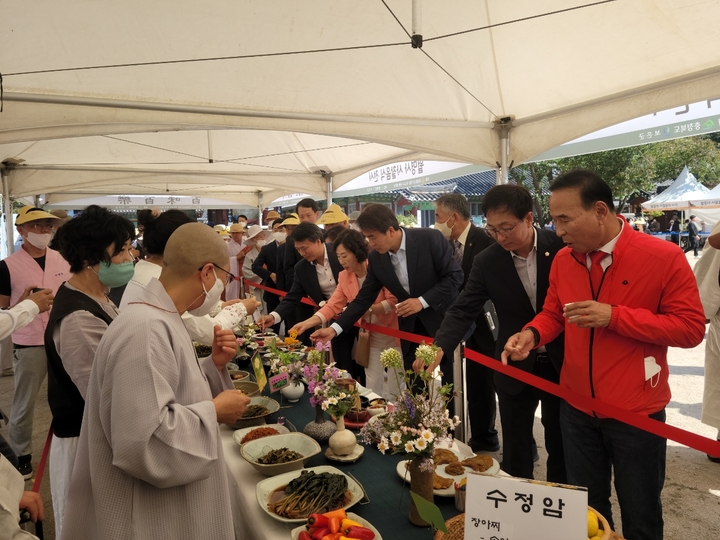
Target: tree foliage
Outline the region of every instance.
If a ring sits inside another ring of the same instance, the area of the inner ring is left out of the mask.
[[[517,183],[525,186],[532,193],[538,218],[544,224],[548,211],[549,186],[556,177],[565,172],[578,168],[589,169],[599,174],[610,186],[621,208],[626,204],[630,196],[640,190],[653,193],[657,183],[676,178],[686,165],[699,181],[709,187],[717,185],[720,181],[720,134],[690,137],[564,158],[541,162],[523,164],[510,171],[510,178]]]

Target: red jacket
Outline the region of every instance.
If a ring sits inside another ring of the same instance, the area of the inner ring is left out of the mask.
[[[701,343],[705,332],[705,317],[693,273],[683,253],[676,245],[633,230],[626,222],[612,254],[612,262],[605,272],[597,302],[613,305],[611,319],[607,328],[580,328],[565,321],[563,311],[564,304],[592,299],[589,271],[585,263],[585,256],[565,248],[556,255],[550,271],[550,284],[543,310],[528,324],[538,331],[541,345],[551,342],[561,331],[565,330],[565,354],[560,380],[560,386],[637,413],[650,414],[659,411],[670,401],[671,395],[668,379],[667,346],[691,348]],[[646,381],[644,359],[652,355],[661,369],[659,374]],[[589,410],[573,405],[589,414]]]

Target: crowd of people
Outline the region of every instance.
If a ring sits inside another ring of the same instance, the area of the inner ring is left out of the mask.
[[[453,364],[462,358],[463,346],[573,391],[664,423],[669,396],[667,347],[695,347],[704,338],[706,317],[711,320],[708,349],[717,371],[720,254],[711,253],[696,279],[679,247],[634,229],[616,212],[610,187],[592,171],[576,170],[558,177],[550,187],[550,210],[555,231],[536,227],[531,194],[513,183],[494,187],[483,197],[484,228],[472,223],[469,202],[459,193],[437,198],[435,228],[404,228],[386,205],[370,204],[348,216],[335,204],[322,213],[313,199],[302,199],[291,215],[266,214],[267,231],[240,218],[226,237],[176,210],[140,212],[143,259],[134,263],[135,228],[127,219],[95,205],[56,228],[55,217],[34,206],[21,209],[16,226],[24,241],[20,250],[0,263],[0,305],[0,338],[12,334],[15,351],[15,395],[12,403],[8,445],[0,438],[0,473],[32,476],[32,408],[46,373],[54,433],[49,465],[57,537],[62,539],[155,537],[162,534],[180,538],[234,538],[230,494],[217,424],[239,419],[249,400],[233,387],[225,365],[237,354],[233,329],[252,313],[261,326],[296,331],[305,342],[331,340],[334,362],[389,400],[398,394],[397,378],[380,365],[380,351],[392,347],[402,352],[405,369],[440,371],[445,382],[453,382]],[[502,453],[502,469],[512,476],[532,479],[538,449],[532,433],[536,409],[540,406],[547,459],[547,481],[587,486],[589,503],[613,524],[610,494],[613,477],[627,540],[659,539],[663,534],[661,494],[665,477],[665,439],[596,413],[584,403],[558,397],[470,360],[465,370],[472,450]],[[429,367],[414,359],[417,345],[392,336],[393,329],[425,336],[440,347],[436,360]],[[707,378],[703,421],[720,429],[720,388]],[[212,355],[198,360],[192,341],[212,346]],[[39,513],[37,499],[25,495],[19,502]],[[121,288],[119,308],[106,294]],[[387,327],[389,333],[366,330],[365,323]],[[655,272],[639,274],[635,269],[650,263]],[[502,436],[494,428],[498,409]]]

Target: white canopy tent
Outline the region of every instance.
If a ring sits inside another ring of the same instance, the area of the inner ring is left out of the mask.
[[[711,191],[699,183],[686,166],[674,182],[665,190],[652,199],[642,204],[642,207],[646,210],[664,211],[669,210],[689,210],[692,201],[702,198]]]
[[[720,68],[718,64],[720,3],[670,0],[546,0],[484,0],[390,0],[372,3],[325,1],[290,3],[273,0],[238,0],[157,2],[144,0],[77,2],[62,0],[50,2],[0,0],[4,31],[0,35],[0,70],[4,89],[0,128],[0,155],[5,199],[44,193],[50,203],[107,194],[209,196],[259,206],[279,196],[302,191],[320,198],[368,170],[390,162],[438,159],[503,168],[520,163],[562,143],[625,120],[718,95]],[[422,48],[412,48],[410,34],[422,34]]]

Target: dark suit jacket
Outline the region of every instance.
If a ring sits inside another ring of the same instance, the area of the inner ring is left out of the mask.
[[[276,272],[277,282],[276,284],[278,289],[283,291],[287,291],[285,278],[284,267],[284,260],[285,248],[286,244],[284,243],[277,247],[277,255]]]
[[[294,270],[294,280],[291,289],[288,293],[281,301],[275,310],[283,320],[294,312],[296,307],[304,296],[307,296],[317,304],[328,299],[323,294],[319,284],[315,265],[302,258],[297,264]],[[325,244],[327,251],[329,261],[336,283],[339,275],[343,268],[339,263],[332,244]]]
[[[284,277],[284,281],[287,287],[291,288],[294,281],[294,271],[297,264],[302,258],[294,247],[294,240],[291,234],[285,242],[285,249],[283,267]]]
[[[252,272],[262,278],[264,284],[275,289],[277,285],[276,282],[271,279],[270,275],[275,272],[277,275],[277,258],[278,246],[277,242],[274,241],[263,246],[260,251],[252,266]],[[262,268],[264,264],[267,268]]]
[[[446,356],[450,355],[474,321],[487,300],[492,300],[500,323],[495,355],[498,360],[510,336],[520,331],[536,314],[517,273],[511,254],[496,243],[478,255],[474,262],[469,279],[457,302],[449,309],[435,338],[435,343],[444,350]],[[552,261],[557,252],[565,246],[562,241],[553,231],[537,230],[537,291],[536,304],[538,311],[542,309],[549,285],[549,274]],[[564,350],[564,332],[546,346],[549,357],[558,372],[561,368]],[[524,383],[496,372],[494,378],[496,386],[511,394],[517,394],[525,387]],[[535,365],[536,352],[532,351],[526,360],[511,364],[530,373]]]
[[[383,285],[401,302],[410,298],[423,297],[429,307],[412,316],[399,318],[399,329],[411,332],[415,326],[415,321],[418,317],[431,337],[440,326],[444,314],[457,296],[463,281],[462,269],[453,256],[450,244],[438,230],[424,228],[408,229],[402,228],[406,238],[407,265],[410,295],[400,284],[391,261],[389,253],[380,254],[375,251],[370,252],[367,277],[359,293],[336,322],[346,331],[364,314],[375,301]]]
[[[488,300],[475,320],[476,328],[466,342],[467,347],[487,355],[494,355],[498,323],[492,303]],[[461,264],[464,276],[463,290],[467,282],[476,256],[495,242],[482,230],[471,223],[466,240]],[[487,313],[493,318],[493,323],[495,327],[495,334],[488,324]]]

